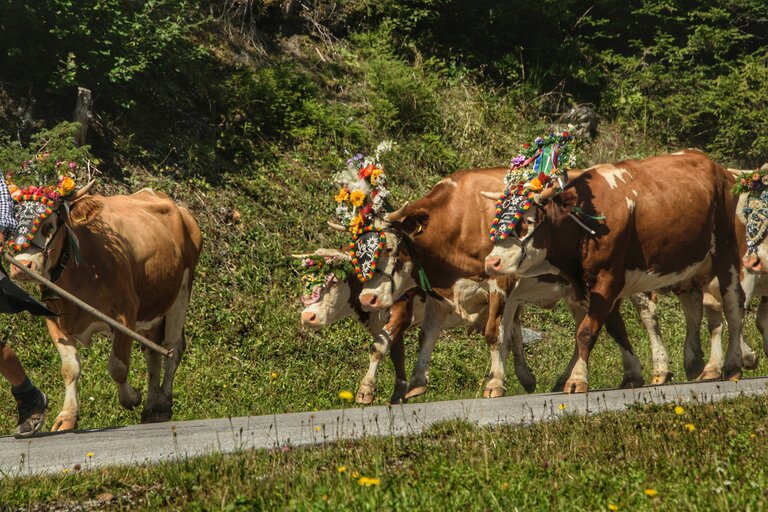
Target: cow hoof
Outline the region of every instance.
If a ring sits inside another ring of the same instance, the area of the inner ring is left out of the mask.
[[[408,387],[408,383],[403,380],[396,380],[395,384],[395,388],[392,395],[389,400],[389,404],[398,404],[407,402],[405,397]]]
[[[742,358],[742,365],[744,370],[753,370],[757,369],[759,361],[758,355],[754,352],[750,354],[744,354]]]
[[[641,388],[644,384],[644,380],[642,376],[625,376],[620,384],[619,389],[628,389]]]
[[[703,371],[696,379],[698,382],[705,381],[719,380],[722,375],[720,370],[716,368],[710,367],[705,367]]]
[[[52,432],[59,431],[73,430],[77,428],[78,424],[78,418],[70,416],[58,416],[54,421],[50,429]]]
[[[580,380],[568,379],[564,385],[563,392],[568,394],[575,393],[586,393],[588,390],[588,382],[584,380]]]
[[[414,398],[422,395],[426,393],[427,391],[427,386],[423,385],[425,386],[417,386],[412,388],[406,393],[405,398],[408,399]]]
[[[372,403],[375,397],[373,389],[369,388],[364,388],[362,387],[358,389],[355,398],[355,402],[359,404],[368,405]]]
[[[724,369],[724,379],[730,381],[738,381],[742,379],[742,373],[741,369],[733,370]]]
[[[141,393],[130,387],[126,388],[128,389],[122,388],[119,389],[119,401],[122,406],[128,410],[132,410],[142,402],[142,398]]]
[[[662,371],[660,372],[654,372],[651,382],[651,385],[662,385],[667,384],[672,382],[673,374],[671,371]]]
[[[495,387],[493,388],[486,388],[483,394],[484,398],[493,398],[504,397],[506,393],[506,389],[503,387]]]
[[[172,412],[170,409],[166,410],[156,410],[142,411],[141,418],[141,424],[166,422],[170,420],[172,416]]]

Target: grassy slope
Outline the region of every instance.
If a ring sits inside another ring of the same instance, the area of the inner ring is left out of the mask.
[[[477,428],[461,423],[440,424],[420,437],[372,439],[360,442],[292,450],[248,451],[229,456],[210,456],[175,464],[68,473],[50,478],[0,480],[0,502],[41,509],[79,503],[88,509],[105,507],[192,510],[382,510],[610,510],[609,504],[624,510],[760,510],[768,506],[768,476],[763,463],[768,453],[766,438],[768,403],[765,398],[743,398],[713,405],[686,406],[679,415],[672,406],[645,406],[620,414],[606,414],[595,417],[568,416],[556,422],[528,427]],[[368,479],[369,486],[361,485],[361,476]]]
[[[238,174],[223,174],[216,189],[201,178],[178,183],[169,175],[133,169],[127,183],[105,183],[104,190],[127,191],[150,185],[168,193],[192,209],[202,225],[205,243],[187,323],[189,347],[177,375],[174,418],[179,420],[232,415],[267,414],[339,406],[338,391],[354,390],[367,365],[367,336],[353,321],[345,321],[318,333],[303,332],[298,326],[297,281],[289,265],[288,254],[321,246],[337,246],[343,241],[323,228],[333,206],[330,178],[342,162],[341,147],[353,151],[372,148],[385,135],[400,143],[387,166],[397,202],[418,197],[443,176],[460,167],[505,165],[512,145],[543,128],[527,119],[526,107],[534,99],[481,86],[460,75],[447,73],[417,58],[410,64],[381,48],[376,36],[365,35],[320,46],[302,39],[288,41],[277,58],[295,62],[299,73],[316,84],[315,98],[325,122],[299,134],[273,158],[246,163]],[[482,338],[458,330],[445,334],[434,352],[429,393],[422,399],[434,400],[480,396],[489,359]],[[109,346],[103,337],[82,351],[81,428],[138,423],[139,411],[122,410],[106,370]],[[49,425],[64,400],[58,361],[41,323],[24,316],[0,320],[33,379],[50,395]],[[546,339],[528,348],[529,363],[539,379],[539,390],[548,390],[570,354],[574,327],[563,306],[551,312],[531,308],[525,316],[524,325],[543,331]],[[606,122],[600,140],[584,150],[584,163],[658,152],[656,145],[625,133],[622,137]],[[660,312],[675,375],[682,379],[682,317],[675,299],[663,299]],[[619,352],[603,338],[592,355],[592,387],[613,387],[620,381]],[[627,311],[628,328],[649,376],[650,369],[649,349],[634,312]],[[130,379],[141,391],[145,390],[145,369],[140,351],[136,350]],[[12,401],[0,400],[0,424],[7,433],[16,421]],[[382,403],[389,394],[393,378],[391,368],[383,366],[376,403]],[[417,347],[413,332],[407,337],[408,361],[413,361]],[[227,213],[234,208],[243,215],[240,224],[227,224]],[[346,124],[347,128],[324,133],[332,121]],[[521,387],[511,378],[508,392],[521,393]],[[220,50],[222,60],[234,58],[224,49]],[[766,362],[753,374],[766,374]],[[749,340],[758,339],[751,326]]]

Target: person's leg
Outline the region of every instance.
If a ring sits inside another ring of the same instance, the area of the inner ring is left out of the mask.
[[[6,343],[0,343],[0,372],[11,384],[12,393],[17,403],[18,421],[15,433],[19,435],[28,435],[38,431],[44,422],[44,415],[47,408],[47,397],[31,381],[26,375],[20,362],[11,348]]]

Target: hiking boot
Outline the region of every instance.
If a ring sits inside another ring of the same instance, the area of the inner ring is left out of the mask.
[[[15,431],[16,436],[29,436],[40,430],[44,422],[44,418],[48,403],[47,396],[37,388],[37,392],[32,398],[24,400],[17,400],[17,410],[19,419]]]

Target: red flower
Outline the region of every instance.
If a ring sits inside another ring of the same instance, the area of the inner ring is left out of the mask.
[[[365,167],[361,169],[357,177],[361,179],[369,177],[372,173],[374,169],[374,165],[370,164]]]
[[[523,146],[524,149],[528,149],[530,148],[530,144],[528,143],[524,143]]]
[[[568,131],[565,131],[562,133],[563,137],[568,138],[570,135]]]

